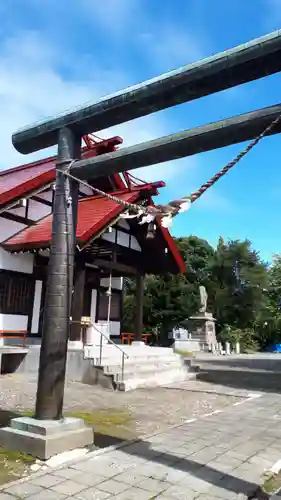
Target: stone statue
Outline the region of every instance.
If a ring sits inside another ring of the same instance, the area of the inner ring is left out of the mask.
[[[205,287],[203,286],[199,286],[200,298],[200,307],[199,311],[202,313],[205,313],[207,309],[207,305],[208,295]]]

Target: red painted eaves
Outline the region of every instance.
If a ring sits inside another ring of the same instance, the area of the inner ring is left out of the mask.
[[[186,265],[178,249],[172,236],[167,228],[165,228],[161,225],[161,221],[157,218],[156,220],[157,226],[162,234],[167,244],[168,248],[177,264],[180,273],[185,273],[186,271]],[[150,205],[156,206],[155,205],[152,199],[150,199]]]
[[[124,205],[119,205],[113,201],[103,197],[88,197],[79,201],[78,208],[77,231],[76,230],[77,243],[81,245],[86,243],[91,239],[125,209]],[[51,241],[52,225],[52,216],[51,214],[34,225],[25,229],[5,242],[3,243],[3,247],[9,251],[25,250],[37,248],[44,248],[49,246]],[[140,191],[136,191],[132,192],[118,193],[118,197],[129,202],[135,202],[140,196]]]
[[[11,168],[0,172],[0,207],[10,203],[22,197],[27,196],[35,190],[42,188],[47,184],[55,180],[55,165],[56,157],[52,156],[41,160]],[[95,148],[90,149],[82,148],[81,153],[83,158],[87,158],[101,154],[108,151],[113,151],[116,145],[123,141],[118,137],[114,137],[97,143]],[[125,186],[119,174],[115,174],[111,176],[115,188],[124,190]]]

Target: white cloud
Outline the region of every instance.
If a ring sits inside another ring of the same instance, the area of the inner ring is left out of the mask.
[[[198,36],[189,29],[184,30],[174,24],[166,23],[158,24],[157,28],[150,31],[142,32],[139,36],[139,43],[143,56],[153,64],[153,66],[161,71],[166,71],[201,59],[210,54],[205,52],[208,46],[203,38]]]
[[[18,128],[33,122],[38,119],[61,111],[65,109],[99,97],[104,94],[105,87],[103,83],[107,81],[107,91],[115,90],[116,78],[108,79],[109,70],[95,67],[95,72],[98,76],[98,81],[81,80],[75,79],[70,80],[63,76],[57,68],[57,62],[61,54],[57,48],[48,43],[35,32],[24,32],[17,37],[3,41],[0,45],[0,107],[1,111],[0,140],[1,155],[0,168],[8,168],[17,164],[25,163],[39,157],[44,157],[47,153],[43,151],[27,157],[18,154],[13,147],[11,141],[11,135]],[[121,135],[124,139],[124,146],[152,139],[167,134],[167,129],[163,115],[152,115],[110,129],[101,133],[105,137],[112,135]],[[136,171],[136,175],[146,177],[150,180],[173,180],[175,173],[179,171],[181,162],[171,162],[157,167],[150,167]],[[116,76],[125,84],[127,76],[121,74]]]
[[[143,15],[143,9],[140,0],[104,0],[100,1],[86,0],[80,0],[80,9],[82,8],[85,13],[93,19],[94,22],[97,22],[105,28],[109,29],[111,33],[119,36],[123,33],[126,37],[129,26],[138,23],[140,14]]]

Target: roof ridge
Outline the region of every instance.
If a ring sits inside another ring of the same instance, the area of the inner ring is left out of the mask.
[[[79,203],[81,202],[85,202],[88,200],[95,199],[104,198],[108,197],[105,195],[111,195],[116,197],[121,196],[127,194],[132,194],[137,192],[144,191],[145,187],[151,190],[155,187],[159,187],[159,184],[163,181],[158,181],[160,182],[147,182],[147,183],[140,186],[135,186],[130,189],[128,187],[126,188],[114,191],[107,192],[106,194],[95,194],[84,197],[79,199]]]
[[[27,163],[23,164],[3,170],[0,171],[0,176],[2,176],[28,168],[38,166],[42,164],[49,163],[56,160],[57,156],[58,155],[53,155],[39,160],[35,160],[32,162]],[[87,147],[83,147],[82,149],[81,147],[81,154],[88,152],[88,151]]]
[[[10,169],[1,170],[0,173],[0,177],[3,176],[8,175],[12,173],[24,170],[31,167],[39,166],[43,164],[50,163],[55,160],[56,157],[54,156],[50,157],[48,157],[43,159],[28,163],[20,165],[13,167],[8,168]]]

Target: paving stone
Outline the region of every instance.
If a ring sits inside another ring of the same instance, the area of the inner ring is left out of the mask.
[[[158,493],[158,494],[163,492],[167,490],[168,487],[170,487],[170,484],[164,481],[159,480],[151,478],[147,478],[149,479],[146,479],[137,486],[140,488],[149,491],[155,494]]]
[[[17,495],[17,497],[13,495],[11,495],[4,493],[0,493],[0,500],[18,500],[19,497]]]
[[[111,494],[116,494],[124,492],[124,491],[129,489],[131,487],[127,484],[123,483],[113,480],[107,480],[99,485],[99,489],[102,491],[104,491]]]
[[[119,482],[124,483],[131,486],[137,485],[143,481],[144,481],[145,477],[146,476],[141,475],[136,472],[136,473],[133,471],[129,471],[127,472],[121,473],[121,474],[115,477],[115,480]]]
[[[85,490],[74,497],[73,496],[65,498],[65,500],[106,500],[112,498],[110,494],[100,490],[96,488],[90,488],[86,490]]]
[[[84,489],[86,489],[87,485],[82,485],[75,482],[71,480],[66,480],[62,482],[51,487],[52,490],[58,493],[61,493],[69,496],[70,495],[74,495],[80,492]]]
[[[39,492],[45,491],[40,486],[36,485],[31,482],[24,482],[12,486],[5,489],[4,491],[9,494],[21,498],[25,499],[34,494],[41,493]]]
[[[196,500],[199,499],[204,500],[202,499],[207,500],[220,500],[220,497],[215,496],[206,494],[201,494],[203,495],[199,495],[196,499]]]
[[[195,491],[199,493],[208,491],[212,485],[209,482],[197,477],[192,475],[193,474],[188,474],[186,478],[180,482],[177,486],[181,487],[184,491],[184,488],[190,489]]]
[[[133,487],[135,488],[130,488],[130,490],[128,490],[115,496],[110,497],[108,500],[150,500],[156,495],[152,492],[147,491],[139,488],[137,487]]]
[[[39,477],[33,479],[32,482],[33,484],[46,488],[50,488],[50,487],[60,483],[61,481],[62,483],[65,479],[61,477],[50,474],[46,474],[48,475],[37,476]]]
[[[228,473],[230,474],[241,462],[239,461],[235,464],[237,465],[227,463],[223,461],[223,458],[220,458],[222,459],[212,461],[208,463],[208,467],[212,468],[212,469],[222,473]]]
[[[82,471],[71,468],[61,468],[63,469],[58,469],[51,473],[54,475],[66,479],[74,479],[75,476],[81,473],[81,472]]]
[[[60,494],[51,490],[49,490],[43,489],[45,490],[41,492],[34,495],[29,496],[28,499],[29,500],[38,500],[36,499],[43,500],[65,500],[65,498],[66,498],[64,494]],[[0,495],[0,500],[1,500],[1,496]]]
[[[193,500],[197,498],[199,493],[198,492],[188,488],[185,484],[185,486],[181,485],[175,485],[177,486],[173,486],[165,491],[164,494],[167,497],[176,500]]]
[[[214,496],[222,500],[236,500],[237,498],[237,493],[234,492],[224,488],[223,486],[223,482],[221,482],[221,487],[219,486],[213,486],[208,490],[208,494],[212,496]],[[206,494],[202,494],[201,497],[204,498],[204,495]]]
[[[103,476],[100,476],[96,474],[92,474],[89,472],[81,472],[77,474],[76,474],[74,478],[73,479],[74,482],[85,486],[85,488],[88,486],[93,486],[98,485],[103,482],[109,479]]]

